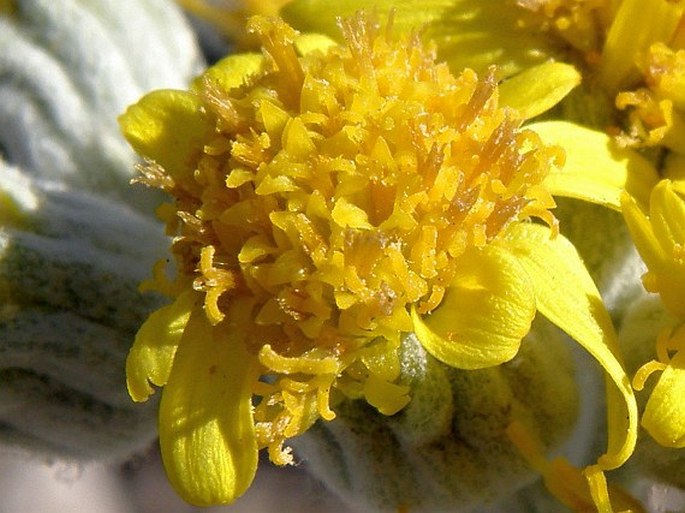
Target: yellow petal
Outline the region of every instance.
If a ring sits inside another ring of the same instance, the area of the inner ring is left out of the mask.
[[[289,357],[283,356],[274,351],[268,343],[260,349],[259,359],[262,364],[273,371],[285,374],[293,374],[302,373],[315,375],[326,374],[334,375],[340,372],[339,362],[335,357],[318,357],[310,355],[305,355],[294,357]]]
[[[498,78],[503,78],[514,75],[532,66],[542,63],[558,51],[559,43],[539,32],[521,29],[520,24],[522,10],[513,2],[502,2],[502,0],[453,0],[451,8],[444,11],[436,20],[426,27],[425,33],[428,40],[435,41],[438,47],[438,56],[446,61],[454,71],[470,68],[482,73],[491,66],[495,66]]]
[[[678,318],[685,318],[685,202],[673,189],[671,182],[663,179],[655,188],[652,194],[650,206],[650,220],[656,237],[664,251],[666,259],[659,266],[648,269],[655,272],[657,282],[656,287],[667,310]]]
[[[663,372],[648,401],[642,419],[642,425],[658,443],[664,446],[681,448],[685,447],[685,351],[679,351]]]
[[[296,38],[294,44],[298,54],[303,56],[316,51],[326,52],[330,48],[338,44],[335,40],[323,34],[311,33],[302,34]]]
[[[541,313],[584,347],[599,363],[615,386],[607,386],[607,401],[609,413],[609,436],[607,453],[599,459],[600,469],[616,468],[625,462],[634,449],[637,433],[637,407],[630,382],[619,360],[616,336],[608,313],[605,309],[598,291],[573,245],[561,235],[551,239],[549,227],[539,225],[521,223],[510,227],[503,243],[517,258],[520,265],[526,269],[533,284],[538,309]]]
[[[255,359],[245,349],[238,324],[225,322],[213,329],[202,311],[198,309],[191,316],[181,341],[167,385],[163,392],[160,410],[159,428],[162,457],[170,482],[182,498],[190,503],[201,506],[230,503],[242,495],[252,482],[257,468],[258,452],[251,404],[252,384],[255,377]]]
[[[512,359],[518,351],[522,339],[528,332],[536,310],[533,292],[525,272],[510,254],[490,245],[482,250],[471,252],[464,256],[457,275],[450,285],[440,306],[430,314],[423,317],[414,309],[412,313],[415,334],[427,351],[439,360],[455,368],[470,369],[490,367]]]
[[[372,374],[370,374],[364,385],[364,394],[366,399],[369,404],[377,408],[382,414],[390,416],[395,414],[404,408],[410,401],[410,387],[396,384],[385,381]]]
[[[303,32],[317,32],[325,34],[335,39],[340,39],[341,33],[337,24],[338,18],[348,18],[354,16],[359,10],[368,10],[370,6],[368,0],[346,0],[342,2],[332,2],[325,0],[295,0],[284,6],[279,14],[289,23]],[[438,19],[446,9],[454,5],[454,0],[379,0],[372,3],[373,12],[377,14],[380,20],[387,20],[390,12],[394,10],[393,25],[398,31],[406,31],[420,28],[429,22]]]
[[[344,227],[363,229],[369,229],[373,226],[369,223],[367,214],[364,210],[343,198],[339,198],[336,202],[331,214],[334,221],[340,226],[346,228]]]
[[[563,63],[550,61],[530,68],[514,76],[499,85],[500,105],[512,107],[517,110],[524,119],[529,119],[542,113],[553,107],[558,103],[574,88],[581,83],[581,75],[573,66]]]
[[[485,72],[490,66],[496,65],[499,78],[513,75],[531,66],[542,62],[555,51],[551,39],[542,34],[520,29],[518,23],[521,16],[521,10],[500,0],[382,0],[370,3],[366,0],[347,0],[343,2],[332,2],[325,0],[294,0],[281,9],[281,15],[294,26],[303,31],[320,32],[334,38],[340,38],[340,32],[337,26],[337,17],[351,17],[359,10],[372,8],[378,15],[380,20],[388,20],[389,12],[393,12],[393,31],[400,32],[421,30],[425,40],[435,42],[438,48],[439,58],[448,62],[452,70],[462,70],[467,67],[476,69],[479,73]]]
[[[496,0],[452,0],[450,8],[446,9],[426,27],[425,38],[437,44],[439,58],[445,60],[454,71],[470,67],[481,74],[491,66],[496,66],[498,78],[510,76],[530,67],[543,62],[556,52],[553,39],[540,32],[521,29],[520,24],[522,10],[513,3]]]
[[[650,192],[658,180],[658,173],[648,161],[630,149],[618,147],[608,135],[571,123],[560,121],[549,121],[528,125],[528,127],[538,133],[545,143],[560,146],[566,150],[566,162],[562,169],[554,168],[544,182],[545,188],[552,194],[580,199],[619,210],[621,194],[624,189],[644,205],[648,204]]]
[[[196,302],[197,294],[191,291],[179,295],[174,302],[152,313],[138,331],[126,362],[127,385],[130,396],[136,401],[145,401],[154,391],[150,384],[161,386],[166,384],[171,370],[175,354],[192,310]]]
[[[123,134],[137,153],[159,164],[173,179],[188,180],[194,170],[193,166],[214,128],[206,123],[201,113],[202,101],[191,92],[172,90],[158,90],[150,93],[131,106],[118,119]]]
[[[198,90],[203,80],[209,80],[219,86],[222,90],[229,91],[234,88],[242,85],[248,77],[259,72],[265,61],[263,55],[254,53],[242,53],[230,55],[222,59],[210,67],[199,77],[193,81],[193,89]]]
[[[545,486],[555,497],[572,511],[579,512],[586,512],[612,513],[611,504],[615,505],[619,511],[634,513],[645,513],[641,504],[620,488],[608,486],[601,470],[592,467],[582,472],[563,458],[558,457],[548,462],[545,452],[545,448],[524,423],[517,419],[508,426],[506,432],[508,436],[533,469],[542,475]]]
[[[643,210],[629,194],[622,195],[622,212],[633,241],[642,258],[649,269],[659,269],[668,258],[666,253],[660,242],[657,238],[648,217],[645,215]]]
[[[663,176],[671,180],[676,190],[681,193],[685,193],[685,155],[672,152],[665,157],[661,171]]]

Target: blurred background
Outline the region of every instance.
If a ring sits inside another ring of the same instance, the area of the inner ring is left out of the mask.
[[[150,452],[120,466],[110,466],[95,464],[80,467],[63,463],[48,464],[23,457],[0,459],[0,513],[192,513],[197,512],[216,513],[220,512],[241,513],[283,512],[354,513],[307,474],[303,467],[276,468],[265,459],[261,461],[255,482],[245,495],[231,506],[199,508],[187,504],[178,497],[167,482],[156,448],[152,448]]]

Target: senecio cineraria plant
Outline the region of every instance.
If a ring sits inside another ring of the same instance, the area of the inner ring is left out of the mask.
[[[158,209],[173,240],[174,268],[157,265],[152,284],[172,299],[141,326],[126,363],[129,393],[140,402],[163,386],[159,424],[161,451],[170,481],[185,499],[196,504],[231,503],[252,484],[260,448],[277,464],[293,463],[292,442],[332,488],[375,511],[431,511],[473,508],[526,485],[537,472],[554,496],[574,511],[643,511],[637,500],[605,480],[605,472],[624,466],[636,449],[640,413],[646,436],[675,449],[683,444],[682,393],[682,223],[685,215],[679,179],[679,83],[682,79],[682,2],[651,1],[654,17],[635,23],[638,1],[501,2],[497,1],[379,2],[374,12],[357,12],[362,2],[329,3],[312,0],[286,4],[282,18],[252,17],[247,30],[260,41],[261,53],[232,54],[206,71],[187,89],[150,92],[120,117],[123,134],[146,162],[138,181],[166,192],[173,200]],[[628,367],[611,319],[623,322],[623,312],[608,311],[587,267],[551,210],[560,195],[620,212],[649,271],[642,280],[647,290],[659,293],[674,321],[659,337],[657,357]],[[606,377],[606,448],[582,469],[547,455],[566,438],[576,410],[576,386],[558,327],[590,355]],[[655,371],[662,373],[641,413],[634,393]],[[484,43],[476,53],[474,39]]]
[[[125,138],[146,161],[137,180],[165,192],[172,199],[157,210],[173,240],[171,269],[163,259],[145,284],[170,298],[141,324],[125,365],[129,392],[135,401],[146,401],[160,385],[159,434],[164,465],[175,489],[189,502],[203,505],[232,502],[251,485],[262,448],[277,465],[306,460],[311,470],[349,503],[365,511],[470,511],[526,489],[541,510],[557,509],[538,497],[537,475],[555,498],[574,511],[644,511],[640,503],[617,485],[629,483],[631,468],[684,488],[681,449],[685,442],[684,222],[685,2],[661,0],[380,0],[366,13],[367,1],[294,0],[275,17],[252,17],[239,43],[261,51],[229,55],[194,80],[188,89],[155,90],[119,117]],[[175,16],[158,35],[159,45],[135,43],[130,22],[167,13],[165,2],[109,2],[24,0],[0,3],[0,40],[11,49],[0,57],[2,108],[1,142],[11,163],[0,167],[0,265],[3,441],[74,455],[105,440],[125,441],[114,452],[130,452],[146,420],[115,391],[121,344],[153,304],[132,289],[164,235],[121,187],[134,166],[113,129],[114,112],[128,93],[161,86],[182,87],[196,61],[187,53],[180,70],[174,35],[188,34]],[[577,467],[559,455],[587,395],[603,394],[606,416],[588,428],[595,435],[572,449],[589,454]],[[606,390],[582,389],[571,359],[579,347],[605,378]],[[132,66],[154,49],[176,48],[143,70]],[[104,25],[119,28],[93,46],[77,37],[98,37]],[[209,4],[190,0],[184,3],[211,16]],[[19,406],[26,403],[42,415],[37,422]],[[153,80],[157,69],[169,71],[169,80]],[[82,372],[94,361],[101,373]],[[264,2],[275,13],[282,2]]]

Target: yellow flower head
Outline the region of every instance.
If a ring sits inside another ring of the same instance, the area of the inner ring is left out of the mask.
[[[397,38],[363,14],[341,23],[345,44],[337,45],[323,37],[301,36],[279,19],[253,18],[248,26],[261,40],[264,54],[227,57],[197,80],[191,91],[156,91],[143,98],[120,118],[123,132],[139,153],[150,160],[141,181],[170,193],[175,202],[159,209],[173,238],[177,277],[169,283],[158,268],[156,284],[175,300],[152,315],[139,331],[127,364],[129,391],[135,400],[145,400],[152,391],[150,384],[165,385],[160,411],[160,440],[165,465],[174,486],[188,501],[203,504],[232,501],[250,485],[257,463],[257,449],[268,448],[271,460],[282,465],[293,460],[283,441],[307,430],[318,418],[333,420],[335,404],[340,398],[362,398],[388,416],[407,405],[409,389],[398,382],[401,335],[413,331],[429,352],[451,366],[468,369],[497,365],[514,357],[538,309],[589,349],[617,386],[610,401],[624,401],[623,413],[612,420],[611,449],[597,469],[613,468],[624,461],[634,444],[634,402],[616,355],[611,322],[576,251],[556,230],[552,199],[543,182],[564,162],[560,148],[544,144],[536,132],[520,127],[523,120],[515,110],[498,106],[498,87],[492,73],[479,77],[470,69],[454,76],[412,32]]]
[[[681,1],[657,0],[623,0],[617,3],[604,0],[561,0],[538,1],[518,0],[518,4],[542,18],[541,27],[551,29],[570,44],[580,55],[579,64],[587,68],[588,79],[599,83],[611,95],[616,94],[616,107],[621,110],[630,108],[627,124],[628,131],[619,138],[625,144],[650,146],[661,144],[680,152],[685,152],[684,138],[685,134],[683,91],[685,87],[685,19],[683,15],[685,4]],[[645,9],[650,10],[647,19],[643,14]],[[636,90],[618,91],[638,86]]]

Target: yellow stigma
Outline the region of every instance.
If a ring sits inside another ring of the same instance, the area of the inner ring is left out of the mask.
[[[563,161],[560,149],[543,145],[535,132],[520,128],[521,120],[515,111],[498,107],[496,82],[492,75],[480,78],[470,69],[455,77],[414,34],[395,39],[390,32],[362,15],[340,24],[347,44],[300,55],[295,31],[278,19],[253,18],[248,27],[262,40],[264,59],[240,86],[228,87],[217,70],[196,84],[195,98],[207,127],[186,171],[164,172],[154,165],[144,180],[173,194],[177,215],[169,219],[180,276],[204,294],[205,316],[216,326],[235,308],[242,308],[248,350],[258,357],[264,376],[253,392],[262,398],[254,411],[260,445],[270,447],[274,461],[288,461],[278,448],[284,439],[303,432],[318,417],[333,418],[329,405],[333,388],[352,398],[363,397],[385,414],[394,414],[408,402],[407,389],[394,383],[399,375],[398,350],[402,333],[412,331],[411,307],[423,314],[435,310],[459,268],[459,258],[470,248],[481,248],[497,238],[509,224],[537,216],[555,228],[552,198],[541,185],[551,166]]]

